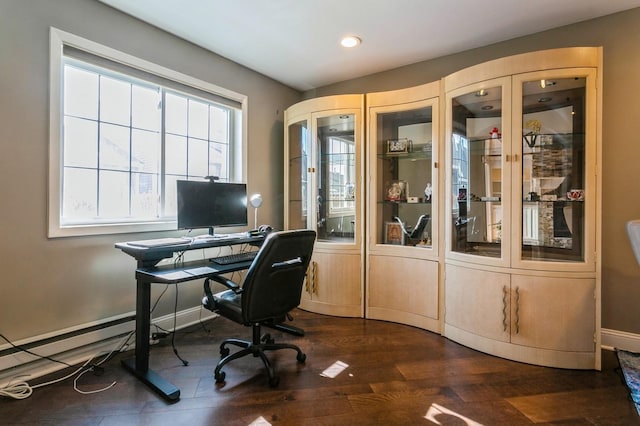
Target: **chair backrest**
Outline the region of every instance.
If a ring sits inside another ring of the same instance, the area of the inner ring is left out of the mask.
[[[243,322],[247,324],[281,318],[300,304],[303,282],[312,255],[316,232],[312,230],[275,231],[268,235],[246,275],[242,287],[242,308]]]

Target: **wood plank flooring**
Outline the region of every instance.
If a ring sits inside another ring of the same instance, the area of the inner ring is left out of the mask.
[[[104,392],[84,396],[73,390],[73,380],[37,389],[25,400],[0,399],[0,424],[43,425],[248,425],[261,418],[274,425],[513,425],[546,424],[631,425],[640,423],[617,368],[618,364],[614,352],[604,351],[602,372],[545,368],[505,360],[480,353],[423,330],[387,322],[324,316],[297,310],[294,324],[306,329],[304,338],[269,330],[276,341],[290,341],[299,345],[307,355],[306,364],[297,364],[294,351],[280,351],[269,354],[281,379],[278,389],[270,388],[260,360],[250,357],[233,361],[225,367],[226,379],[224,386],[216,386],[212,373],[219,356],[218,345],[223,337],[249,337],[250,330],[221,318],[178,332],[175,339],[178,353],[190,363],[185,367],[174,355],[169,337],[152,347],[151,367],[181,389],[181,400],[169,405],[122,368],[119,359],[132,353],[120,354],[103,365],[103,375],[84,374],[78,382],[79,388],[86,391],[103,387],[116,380],[116,386]],[[320,376],[321,372],[339,359],[350,366],[333,379]]]

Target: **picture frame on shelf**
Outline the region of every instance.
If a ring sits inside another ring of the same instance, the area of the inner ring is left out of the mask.
[[[386,141],[386,151],[385,151],[387,155],[393,155],[404,154],[408,153],[412,151],[412,140],[405,138],[400,139],[391,139]]]
[[[387,183],[385,188],[384,199],[388,201],[393,201],[398,202],[407,200],[408,186],[408,182],[401,180],[392,180]]]
[[[393,245],[404,245],[405,241],[405,236],[400,223],[396,222],[385,222],[384,244]]]

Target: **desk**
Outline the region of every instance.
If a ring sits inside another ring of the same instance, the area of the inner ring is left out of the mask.
[[[149,368],[150,330],[151,323],[150,310],[151,284],[156,283],[173,284],[206,278],[215,275],[220,275],[249,268],[252,262],[249,261],[226,265],[218,265],[206,259],[172,265],[157,266],[158,262],[164,259],[172,258],[175,253],[191,250],[246,244],[257,246],[262,244],[265,236],[240,236],[229,238],[195,240],[189,243],[166,246],[147,248],[129,245],[125,242],[115,244],[115,247],[136,259],[137,263],[135,274],[137,288],[136,293],[136,336],[135,357],[121,361],[124,367],[170,402],[178,401],[180,394],[179,389]]]

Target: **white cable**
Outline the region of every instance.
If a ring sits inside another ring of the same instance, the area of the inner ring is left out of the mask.
[[[32,395],[34,389],[57,383],[65,380],[79,373],[81,373],[74,380],[74,389],[81,394],[89,394],[101,392],[109,389],[116,385],[115,381],[110,385],[102,389],[91,391],[82,391],[77,386],[77,381],[82,375],[88,371],[93,371],[93,367],[88,369],[84,368],[97,356],[94,356],[89,359],[80,367],[71,373],[63,377],[46,382],[31,386],[25,380],[13,381],[21,377],[30,377],[28,376],[19,376],[15,378],[4,387],[0,389],[0,396],[9,397],[15,399],[25,399]],[[133,331],[126,335],[122,342],[117,345],[115,349],[107,353],[103,359],[94,365],[98,366],[105,362],[115,351],[119,351],[124,347],[135,331]]]

